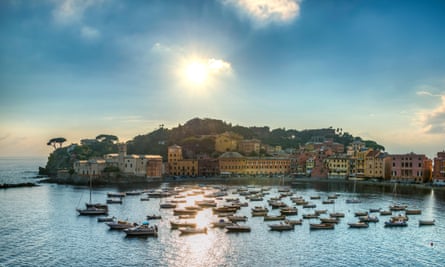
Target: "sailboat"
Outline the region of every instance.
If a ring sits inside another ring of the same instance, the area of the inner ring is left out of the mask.
[[[346,203],[362,203],[360,202],[362,201],[357,198],[352,198],[350,199],[346,199]],[[356,190],[356,181],[357,181],[355,178],[354,183],[353,192],[355,196]]]
[[[395,203],[396,198],[397,194],[397,189],[396,191],[397,185],[397,183],[394,183],[393,194],[393,204],[389,206],[389,209],[392,211],[404,211],[407,207],[407,205],[403,205]]]
[[[102,204],[93,204],[92,201],[92,179],[90,175],[89,184],[89,201],[90,202],[86,203],[86,208],[84,209],[76,209],[80,216],[81,215],[93,215],[91,216],[98,215],[104,215],[108,214],[108,208],[106,205]]]

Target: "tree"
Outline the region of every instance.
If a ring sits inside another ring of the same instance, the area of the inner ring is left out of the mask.
[[[59,148],[61,148],[63,143],[67,141],[66,140],[64,137],[56,137],[58,138],[53,138],[48,141],[47,144],[47,145],[52,146],[55,148],[53,149],[57,149],[56,144],[59,144]]]
[[[117,136],[113,135],[103,134],[101,134],[97,136],[96,139],[99,142],[104,142],[113,143],[113,144],[117,142],[119,141],[117,140],[119,140]]]

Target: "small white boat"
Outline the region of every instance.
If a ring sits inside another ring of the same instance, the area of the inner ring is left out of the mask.
[[[310,224],[310,230],[320,230],[333,229],[335,228],[335,224],[327,223],[321,223],[317,224]]]
[[[349,227],[352,228],[368,228],[369,226],[369,224],[365,222],[359,222],[355,223],[348,223]]]
[[[295,225],[287,223],[282,223],[278,224],[273,224],[269,225],[270,230],[273,231],[285,231],[294,230],[294,227]]]
[[[419,221],[419,226],[434,225],[435,225],[435,220],[433,219],[428,220],[426,219],[422,219],[420,220]]]
[[[124,229],[124,233],[125,232],[127,236],[153,236],[157,237],[158,235],[158,229],[156,225],[155,226],[151,226],[147,223],[142,223],[144,224],[135,227]]]
[[[111,222],[115,220],[117,218],[113,216],[111,217],[101,217],[97,218],[97,221],[100,222]]]
[[[182,227],[184,228],[185,227],[190,228],[194,228],[198,225],[197,224],[193,222],[183,221],[170,221],[171,229],[178,229]]]
[[[233,225],[234,224],[230,221],[229,221],[222,219],[218,220],[220,221],[213,222],[211,223],[212,227],[224,228],[229,225]]]
[[[227,232],[250,232],[251,230],[250,226],[244,225],[232,224],[234,225],[229,225],[224,228],[227,229]]]
[[[108,222],[106,223],[112,231],[113,230],[121,230],[134,227],[138,225],[136,223],[132,223],[127,221],[123,221],[117,220],[119,221]]]
[[[207,234],[207,227],[201,228],[196,228],[188,227],[186,228],[179,228],[180,233],[181,235],[196,234],[200,234],[202,233]]]

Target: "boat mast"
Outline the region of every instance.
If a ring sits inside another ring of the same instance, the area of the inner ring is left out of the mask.
[[[92,201],[92,178],[90,174],[90,176],[89,183],[90,181],[89,188],[89,202],[91,205]]]

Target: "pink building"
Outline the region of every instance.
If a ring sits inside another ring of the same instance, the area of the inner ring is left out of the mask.
[[[428,182],[431,180],[432,170],[432,161],[422,154],[409,153],[407,154],[394,154],[389,156],[392,158],[391,179],[396,181],[403,182],[413,182],[417,183]]]
[[[438,184],[445,184],[445,151],[441,152],[439,152],[437,153],[437,157],[434,158],[434,162],[433,179],[433,183]]]

